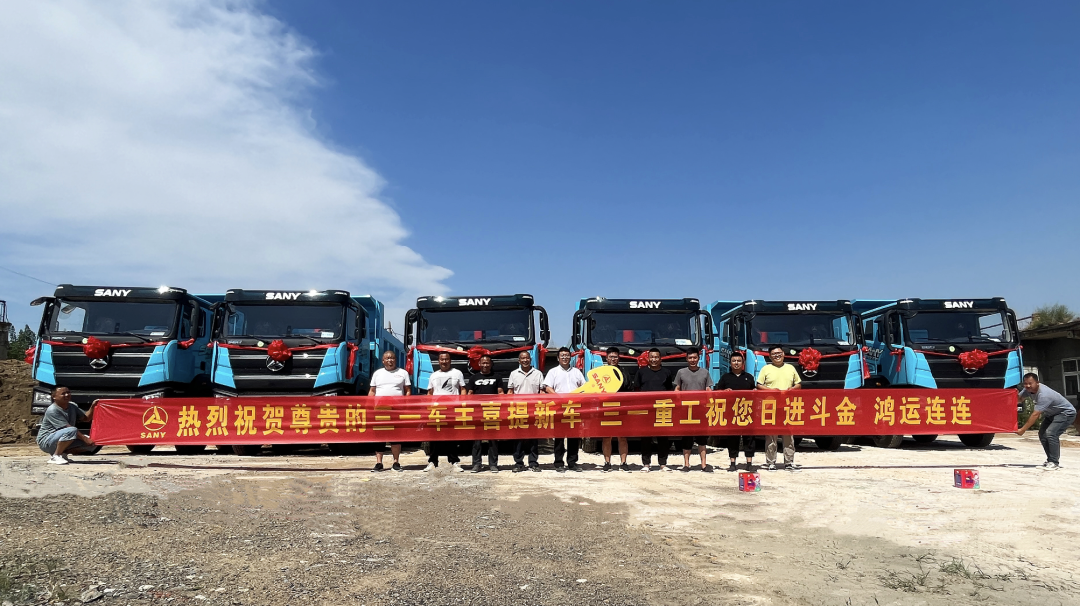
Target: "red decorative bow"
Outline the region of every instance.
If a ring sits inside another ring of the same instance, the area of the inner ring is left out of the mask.
[[[288,361],[292,356],[292,350],[285,344],[283,340],[278,339],[271,342],[267,348],[267,356],[273,360],[281,363]]]
[[[107,341],[101,340],[93,336],[89,336],[82,347],[84,355],[91,359],[103,359],[108,357],[111,347],[111,343]]]
[[[812,347],[807,347],[802,350],[799,355],[798,360],[804,371],[815,372],[818,370],[822,357],[822,353]]]
[[[966,370],[979,370],[988,364],[988,354],[978,349],[972,351],[961,353],[958,357],[961,366]]]
[[[36,346],[32,346],[25,351],[25,362],[28,364],[33,364],[35,353],[36,355]]]

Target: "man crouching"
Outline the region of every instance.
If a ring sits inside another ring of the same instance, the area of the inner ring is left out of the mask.
[[[42,451],[51,455],[48,463],[62,465],[69,463],[68,455],[92,452],[97,448],[90,438],[76,428],[76,423],[80,420],[91,420],[97,403],[93,403],[88,411],[84,413],[77,405],[71,404],[70,388],[59,386],[52,391],[53,402],[44,414],[37,437],[37,443]]]

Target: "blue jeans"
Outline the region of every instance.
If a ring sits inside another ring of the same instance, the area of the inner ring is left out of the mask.
[[[74,440],[81,443],[77,437],[77,429],[74,427],[65,427],[54,432],[43,440],[38,443],[40,449],[44,452],[51,455],[55,453],[57,446],[60,441],[69,441]]]
[[[1065,432],[1067,428],[1073,424],[1076,418],[1076,411],[1066,414],[1059,414],[1043,416],[1041,425],[1039,431],[1039,438],[1049,461],[1055,464],[1059,464],[1060,450],[1060,444],[1059,437]]]

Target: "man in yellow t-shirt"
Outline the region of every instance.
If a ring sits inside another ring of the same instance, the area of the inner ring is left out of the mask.
[[[760,371],[757,380],[757,390],[784,391],[801,389],[801,380],[794,366],[784,362],[784,349],[779,345],[774,345],[769,348],[770,365]],[[801,469],[794,461],[795,452],[793,435],[783,435],[782,439],[784,450],[784,462],[786,470],[796,472]],[[776,469],[777,445],[777,435],[768,435],[766,439],[766,469],[771,471]]]

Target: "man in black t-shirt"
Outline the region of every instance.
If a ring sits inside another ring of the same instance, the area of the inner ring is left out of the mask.
[[[730,357],[730,365],[731,371],[722,375],[719,381],[714,388],[714,391],[732,390],[737,391],[753,391],[756,387],[756,381],[753,375],[744,371],[745,365],[745,359],[744,354],[735,350]],[[752,460],[755,452],[756,436],[727,436],[726,443],[730,461],[728,471],[737,471],[737,457],[740,439],[743,443],[744,454],[746,458],[746,471],[753,471]]]
[[[652,392],[673,391],[673,374],[670,370],[662,366],[661,353],[658,349],[654,348],[648,351],[648,366],[639,369],[635,379],[635,391],[642,392]],[[657,444],[657,461],[660,466],[660,471],[672,471],[667,465],[667,461],[671,446],[671,438],[666,436],[658,436],[656,440]],[[641,471],[646,472],[650,471],[650,466],[653,450],[652,438],[646,437],[642,438],[641,449],[642,466]]]
[[[470,376],[467,382],[467,394],[472,395],[494,395],[503,394],[502,378],[493,372],[493,364],[490,356],[485,355],[480,358],[479,364],[480,370]],[[472,473],[478,473],[482,471],[482,448],[483,440],[474,440],[472,450]],[[489,470],[494,473],[499,472],[498,463],[498,445],[496,439],[489,440],[488,457]]]

